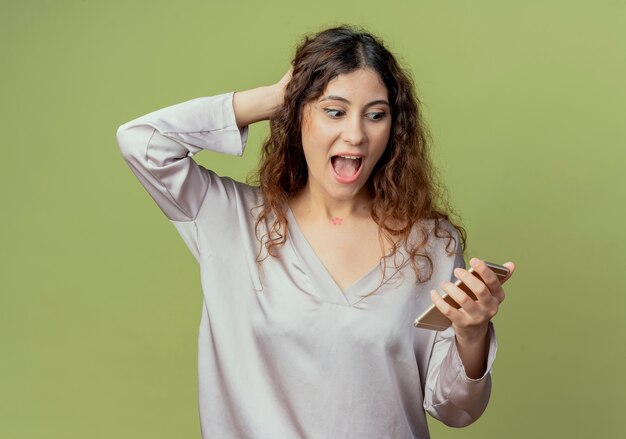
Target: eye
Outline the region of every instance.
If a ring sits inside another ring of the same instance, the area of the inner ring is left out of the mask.
[[[325,108],[324,110],[331,118],[336,119],[340,117],[344,114],[346,114],[341,110],[333,109],[329,108]]]
[[[385,112],[371,112],[366,114],[367,118],[373,121],[379,121],[384,119],[387,115],[387,113]]]

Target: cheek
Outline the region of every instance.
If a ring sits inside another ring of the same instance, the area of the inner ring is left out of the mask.
[[[314,118],[311,117],[310,112],[306,112],[301,125],[301,133],[302,145],[306,156],[310,155],[310,153],[315,147],[319,142],[320,129]]]
[[[316,120],[314,117],[305,121],[302,126],[301,131],[302,146],[308,165],[317,164],[325,164],[328,158],[329,151],[332,146],[336,133],[333,132],[332,126]]]
[[[322,160],[323,153],[319,147],[319,138],[317,138],[315,133],[310,130],[303,130],[302,135],[302,146],[304,155],[306,162],[308,168],[317,168]]]
[[[376,152],[375,153],[377,158],[380,158],[383,154],[386,148],[390,138],[390,127],[387,128],[375,134],[375,142],[374,140]]]
[[[390,138],[391,134],[391,124],[389,123],[382,132],[381,137],[381,141],[382,141],[386,144],[387,144]]]
[[[310,118],[303,126],[302,130],[303,140],[306,135],[307,141],[311,144],[314,142],[318,144],[322,144],[324,140],[329,134],[329,127],[314,118]]]

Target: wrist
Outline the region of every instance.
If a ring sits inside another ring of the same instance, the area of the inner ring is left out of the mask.
[[[469,348],[483,345],[486,341],[489,331],[488,322],[486,325],[474,328],[456,329],[455,327],[455,337],[457,341],[457,344],[460,344]]]
[[[487,367],[487,360],[489,341],[489,330],[488,325],[485,327],[461,330],[455,334],[455,342],[457,350],[467,376],[472,379],[478,379],[484,375]]]
[[[281,83],[277,83],[271,85],[266,88],[268,88],[267,93],[268,91],[269,98],[272,103],[272,109],[269,116],[271,117],[284,103],[284,87]]]
[[[263,86],[243,91],[238,91],[234,93],[233,104],[237,125],[241,127],[264,120],[268,120],[282,104],[282,97],[273,85],[268,86]]]

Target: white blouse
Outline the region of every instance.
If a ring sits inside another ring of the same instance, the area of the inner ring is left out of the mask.
[[[120,149],[130,168],[180,234],[200,265],[204,301],[198,341],[199,411],[203,438],[334,439],[429,438],[425,411],[450,426],[462,427],[475,421],[486,408],[491,388],[491,369],[498,344],[491,323],[487,373],[478,380],[467,377],[457,352],[452,328],[440,333],[413,327],[412,321],[432,303],[428,292],[444,280],[453,279],[453,267],[465,266],[462,258],[447,255],[444,241],[431,237],[428,251],[435,267],[430,281],[417,285],[410,262],[395,272],[393,260],[387,261],[387,283],[367,298],[362,297],[376,288],[381,280],[382,264],[376,266],[344,291],[338,287],[300,230],[292,212],[287,208],[288,240],[278,251],[280,258],[269,257],[259,266],[255,261],[259,248],[253,224],[263,198],[259,188],[221,176],[195,162],[191,157],[204,149],[242,156],[249,128],[237,128],[230,92],[210,97],[201,97],[160,109],[121,125],[117,132]],[[265,235],[269,223],[262,224],[259,236]],[[407,257],[404,248],[398,254]]]

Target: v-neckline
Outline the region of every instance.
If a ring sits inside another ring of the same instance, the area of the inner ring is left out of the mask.
[[[380,270],[383,264],[382,260],[351,284],[344,290],[341,289],[319,257],[302,231],[290,207],[287,205],[287,212],[288,228],[294,250],[299,258],[307,267],[310,274],[310,280],[320,296],[323,300],[346,306],[352,306],[364,298],[356,294],[359,292],[368,293],[376,287],[382,279],[380,275]],[[390,255],[385,256],[387,259]]]

